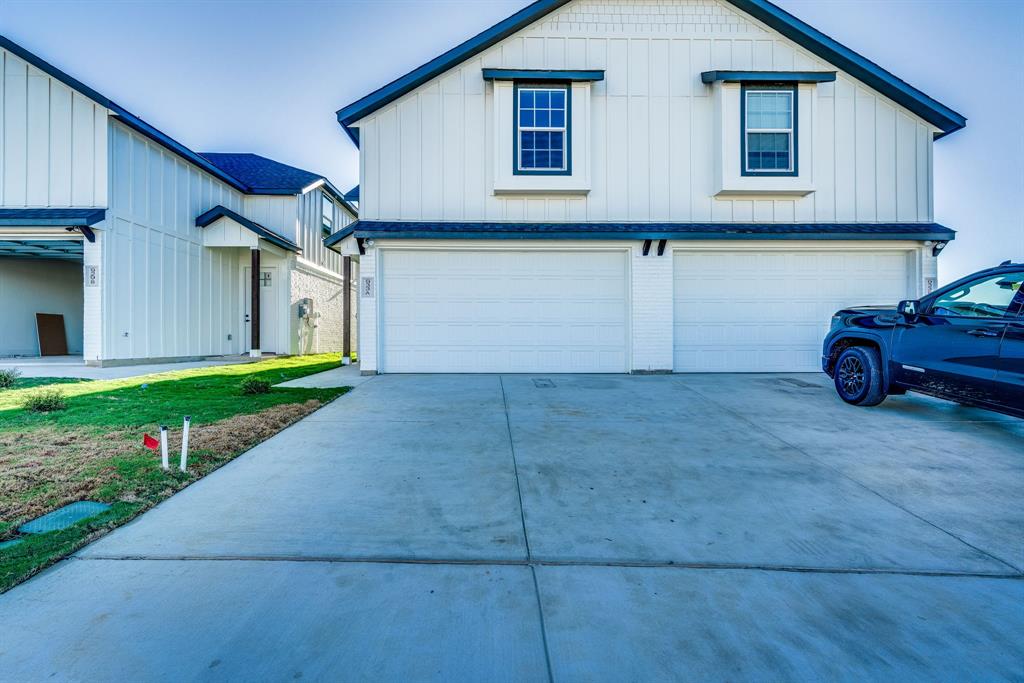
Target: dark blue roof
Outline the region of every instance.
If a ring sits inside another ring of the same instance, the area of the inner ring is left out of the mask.
[[[325,179],[324,176],[281,163],[252,153],[222,153],[200,152],[200,155],[225,172],[247,185],[252,194],[299,194],[307,187]]]
[[[509,223],[487,222],[409,222],[357,221],[327,238],[324,243],[331,247],[352,234],[357,238],[456,239],[593,239],[612,240],[667,239],[682,240],[735,239],[920,240],[948,241],[955,238],[955,231],[935,223],[640,223]]]
[[[350,202],[358,202],[360,195],[360,187],[361,186],[357,185],[344,194],[345,199]]]
[[[767,25],[793,41],[910,110],[942,131],[941,136],[958,130],[966,125],[965,117],[903,81],[886,70],[766,0],[727,0],[735,7]],[[337,120],[358,147],[358,131],[352,124],[464,61],[476,55],[566,4],[569,0],[538,0],[513,15],[403,76],[338,111]]]
[[[301,247],[259,224],[221,205],[218,205],[197,217],[195,221],[196,226],[204,228],[221,218],[228,218],[242,225],[268,241],[291,252],[301,253]]]
[[[93,208],[64,208],[56,209],[50,208],[38,209],[0,209],[0,226],[5,227],[46,226],[71,227],[86,227],[94,225],[104,220],[106,210]]]
[[[223,153],[201,152],[201,156],[222,170],[246,184],[248,188],[247,194],[266,195],[287,195],[300,194],[306,189],[319,183],[342,204],[353,216],[357,216],[357,210],[349,204],[346,196],[335,188],[325,176],[284,164],[262,156],[251,153]]]

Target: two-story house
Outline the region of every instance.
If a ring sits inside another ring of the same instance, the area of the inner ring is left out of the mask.
[[[541,0],[336,113],[340,124],[360,149],[359,221],[326,239],[331,247],[360,258],[360,356],[363,372],[614,372],[819,371],[820,345],[834,311],[846,305],[887,304],[922,294],[935,284],[937,254],[955,233],[933,221],[933,141],[965,126],[964,117],[766,0]]]
[[[91,364],[105,365],[243,354],[342,351],[353,313],[344,279],[352,264],[323,246],[322,238],[354,221],[356,211],[325,177],[250,154],[197,154],[104,96],[6,38],[0,37],[0,318],[0,356],[36,356],[58,348]],[[39,315],[57,325],[43,328]]]

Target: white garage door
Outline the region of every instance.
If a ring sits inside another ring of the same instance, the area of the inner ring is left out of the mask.
[[[555,251],[478,251],[386,250],[382,252],[381,305],[381,369],[385,372],[620,372],[628,371],[628,263],[625,251],[563,252]]]
[[[781,372],[820,371],[821,345],[835,310],[854,305],[892,305],[908,297],[908,251],[855,252],[822,251],[762,252],[695,252],[677,251],[674,255],[674,365],[676,372]]]

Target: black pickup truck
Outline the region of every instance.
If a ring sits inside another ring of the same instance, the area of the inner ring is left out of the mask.
[[[913,391],[1024,418],[1024,264],[1007,262],[957,281],[918,300],[901,301],[895,308],[867,307],[844,309],[835,314],[823,347],[822,368],[833,379],[839,396],[848,403],[861,406],[878,405],[889,395]]]

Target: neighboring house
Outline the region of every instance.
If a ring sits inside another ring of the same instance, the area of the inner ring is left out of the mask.
[[[0,356],[38,355],[35,313],[63,314],[70,353],[83,355],[86,363],[101,365],[249,353],[296,354],[343,350],[345,286],[343,258],[323,247],[322,237],[353,222],[356,211],[326,178],[251,154],[196,154],[115,103],[7,39],[0,37],[0,132],[0,319]]]
[[[846,305],[886,304],[921,295],[936,284],[936,255],[955,233],[933,221],[933,141],[966,125],[964,117],[765,0],[542,0],[338,112],[338,121],[360,149],[360,220],[326,240],[335,250],[361,254],[360,362],[364,372],[593,372],[820,371],[820,345],[834,311]]]

